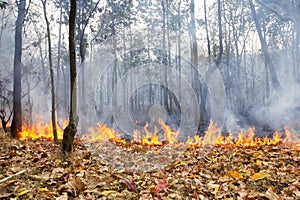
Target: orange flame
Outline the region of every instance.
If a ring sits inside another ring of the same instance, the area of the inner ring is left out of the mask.
[[[89,131],[90,133],[82,136],[83,139],[90,142],[101,142],[106,140],[110,140],[114,142],[125,144],[126,144],[126,142],[123,138],[122,140],[119,135],[112,129],[103,124],[99,123],[97,123],[97,128],[90,128]]]
[[[198,135],[190,138],[189,136],[185,144],[192,147],[200,147],[208,145],[221,145],[232,146],[251,147],[261,145],[267,145],[288,144],[292,144],[292,136],[288,127],[284,127],[284,133],[276,132],[274,133],[272,138],[265,137],[263,138],[255,138],[255,127],[249,128],[247,133],[240,131],[237,138],[233,138],[232,135],[226,136],[222,135],[220,128],[211,120],[203,138]],[[149,145],[158,146],[166,144],[170,144],[171,145],[179,143],[178,140],[179,131],[173,131],[170,126],[166,125],[162,119],[158,119],[158,122],[164,133],[164,139],[165,143],[159,140],[157,126],[155,126],[152,134],[148,128],[149,124],[147,122],[142,131],[146,134],[143,137],[139,130],[133,132],[134,142],[143,145]],[[119,136],[117,132],[103,124],[97,122],[97,127],[89,129],[88,133],[82,136],[83,140],[91,142],[103,142],[109,140],[117,143],[126,144],[127,142]],[[21,136],[21,140],[29,139],[34,140],[40,138],[51,140],[53,140],[53,131],[51,123],[47,124],[39,122],[31,126],[23,125],[23,130],[20,134]],[[58,139],[62,139],[63,135],[63,129],[59,126],[57,126]],[[300,149],[300,141],[293,143],[294,148]],[[62,127],[66,127],[69,121],[65,120]]]
[[[23,140],[28,139],[35,140],[41,138],[45,139],[52,140],[54,139],[53,132],[53,128],[51,123],[49,123],[47,124],[41,121],[40,121],[35,124],[30,126],[23,124],[22,128],[22,132],[20,132],[20,137],[19,139]],[[58,139],[62,139],[63,137],[63,130],[60,126],[56,126],[57,133]],[[68,119],[63,122],[63,127],[66,127],[68,123]]]
[[[171,126],[166,125],[164,121],[162,119],[158,119],[159,124],[162,126],[164,132],[165,138],[165,140],[169,142],[171,144],[177,143],[177,140],[179,133],[178,131],[172,131],[170,127]]]

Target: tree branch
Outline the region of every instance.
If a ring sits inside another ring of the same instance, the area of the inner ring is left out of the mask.
[[[283,21],[293,21],[295,20],[293,16],[290,16],[291,12],[292,9],[286,4],[287,3],[283,1],[269,0],[257,0],[257,4],[258,3],[267,9],[272,12],[276,15]],[[285,11],[286,16],[284,16],[278,12],[279,11],[267,4],[273,4],[280,8],[281,9]]]
[[[18,175],[22,174],[26,172],[26,170],[21,170],[23,171],[20,171],[15,174],[13,174],[1,180],[0,179],[0,183],[2,183]]]

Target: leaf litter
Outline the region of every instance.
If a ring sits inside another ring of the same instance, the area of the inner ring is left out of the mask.
[[[137,144],[125,145],[119,145],[111,143],[99,144],[85,144],[79,139],[75,139],[74,146],[75,152],[66,160],[62,160],[60,145],[55,144],[51,141],[43,140],[30,140],[20,141],[12,139],[1,130],[0,135],[0,199],[54,199],[58,200],[77,199],[151,199],[155,200],[166,199],[225,199],[229,200],[240,199],[252,200],[257,199],[279,199],[300,199],[300,153],[299,149],[284,145],[248,147],[224,146],[216,146],[206,149],[201,148],[163,147],[142,146]]]

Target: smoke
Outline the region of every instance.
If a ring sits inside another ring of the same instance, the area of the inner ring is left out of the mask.
[[[270,104],[271,105],[265,106],[261,106],[257,108],[251,109],[250,113],[255,119],[261,123],[266,125],[276,130],[281,130],[286,126],[295,131],[298,132],[300,131],[300,127],[299,123],[300,117],[300,103],[292,92],[293,91],[286,91],[281,95],[276,98],[274,98]]]
[[[226,109],[225,120],[225,125],[226,131],[228,131],[235,139],[237,135],[237,132],[241,131],[246,132],[249,127],[252,126],[246,121],[248,120],[243,119],[243,116],[235,114],[232,110],[228,109]]]

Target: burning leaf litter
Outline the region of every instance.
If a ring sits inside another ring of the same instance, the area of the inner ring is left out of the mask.
[[[179,143],[162,145],[142,145],[138,143],[120,143],[111,139],[112,142],[90,143],[90,148],[79,139],[75,140],[75,151],[68,161],[61,161],[60,146],[48,140],[13,140],[1,131],[0,136],[0,199],[7,199],[144,199],[287,199],[300,199],[300,150],[292,145],[282,142],[265,145],[233,145],[230,141],[224,145],[216,145],[209,148],[200,147],[200,141],[206,141],[208,137],[200,138],[193,141],[192,145],[185,145],[184,149]],[[153,166],[142,166],[147,158]],[[126,160],[130,154],[137,155],[130,160]],[[166,164],[157,167],[157,162]],[[139,169],[127,166],[141,166]],[[244,136],[245,141],[251,137]]]
[[[6,155],[0,158],[1,173],[0,178],[0,198],[34,198],[45,199],[49,198],[66,199],[70,197],[80,199],[211,199],[278,199],[283,196],[289,199],[300,198],[300,188],[298,180],[300,168],[299,143],[291,143],[292,139],[290,131],[286,127],[284,133],[275,132],[273,138],[255,138],[254,128],[250,128],[247,135],[241,132],[235,141],[231,136],[222,136],[221,131],[212,121],[203,138],[196,136],[183,143],[177,141],[178,132],[171,129],[162,121],[158,121],[164,131],[164,141],[159,141],[157,130],[152,134],[147,128],[147,123],[144,128],[145,136],[136,130],[133,142],[127,142],[123,139],[113,130],[104,125],[99,124],[75,143],[76,150],[68,164],[60,160],[60,147],[51,142],[51,126],[39,124],[33,127],[24,128],[21,139],[27,141],[14,141],[1,133],[1,155]],[[62,128],[58,129],[59,136],[61,138]]]
[[[248,133],[240,132],[238,134],[238,138],[233,138],[231,135],[227,136],[222,135],[221,129],[211,120],[203,138],[197,135],[192,138],[190,136],[185,143],[187,146],[198,147],[202,147],[208,145],[230,145],[247,147],[265,145],[276,145],[280,143],[291,144],[298,149],[300,145],[300,141],[296,142],[292,138],[290,131],[286,126],[284,129],[284,133],[276,132],[273,134],[273,138],[264,137],[264,138],[255,137],[255,127],[249,128]],[[166,144],[174,145],[179,143],[177,139],[180,131],[174,131],[160,119],[157,119],[163,131],[164,138],[161,142],[159,139],[157,126],[154,128],[154,132],[152,134],[148,129],[148,122],[143,129],[144,135],[138,130],[135,130],[133,134],[133,141],[127,141],[121,137],[118,133],[104,124],[98,123],[96,128],[90,128],[88,133],[82,135],[82,139],[86,142],[93,142],[102,143],[108,140],[125,145],[130,145],[133,143],[145,146],[163,146]],[[33,140],[41,138],[53,140],[52,129],[51,125],[38,122],[37,124],[30,126],[23,126],[23,130],[21,133],[21,140],[29,139]],[[63,128],[69,123],[65,120],[63,123],[63,127],[57,126],[58,138],[62,140],[63,132]],[[299,141],[299,138],[295,139]]]

